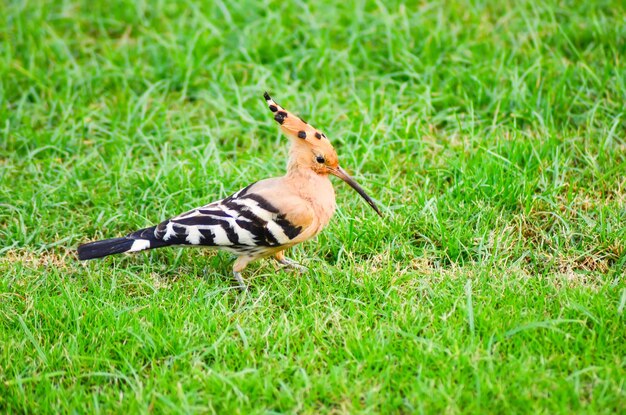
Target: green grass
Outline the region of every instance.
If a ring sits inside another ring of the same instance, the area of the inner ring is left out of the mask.
[[[435,1],[411,2],[350,0],[344,1],[132,2],[112,1],[9,1],[0,3],[0,305],[0,413],[102,412],[329,413],[610,413],[626,411],[626,37],[625,6],[620,1]],[[246,297],[231,289],[229,255],[175,248],[79,264],[73,250],[81,242],[123,234],[232,193],[253,180],[284,173],[287,139],[281,135],[261,99],[263,90],[328,134],[342,161],[386,212],[382,220],[345,184],[337,182],[339,212],[318,239],[294,248],[290,255],[311,268],[302,277],[276,270],[271,262],[259,261],[244,273],[252,288]]]

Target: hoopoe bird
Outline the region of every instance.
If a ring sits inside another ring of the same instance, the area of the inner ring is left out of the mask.
[[[251,261],[272,256],[282,265],[301,270],[307,269],[285,256],[284,251],[297,244],[315,237],[329,222],[336,208],[335,192],[328,175],[337,176],[357,191],[378,214],[383,216],[375,203],[357,183],[339,166],[337,154],[326,135],[277,104],[266,91],[264,97],[275,119],[291,141],[287,171],[284,176],[260,180],[225,198],[176,216],[157,225],[133,232],[124,237],[86,243],[78,247],[78,259],[83,260],[99,258],[114,254],[134,252],[170,246],[186,246],[207,247],[231,252],[237,257],[233,266],[233,276],[241,290],[247,289],[241,273]]]

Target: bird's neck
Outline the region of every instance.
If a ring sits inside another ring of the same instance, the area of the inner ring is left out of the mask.
[[[305,153],[302,147],[292,144],[289,150],[289,157],[287,165],[287,175],[294,174],[299,174],[299,170],[305,169],[303,164],[302,166],[301,159],[305,158]]]
[[[320,174],[314,171],[309,167],[300,166],[294,163],[288,165],[287,172],[285,176],[285,179],[299,186],[304,190],[309,190],[313,194],[321,191],[325,191],[332,189],[332,185],[327,174]]]
[[[335,210],[336,205],[334,188],[327,174],[319,174],[308,168],[292,166],[288,170],[284,178],[291,188],[299,194],[299,196],[310,203],[314,210],[319,224],[319,232],[329,222]]]

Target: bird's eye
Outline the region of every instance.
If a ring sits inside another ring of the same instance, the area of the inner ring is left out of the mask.
[[[325,163],[325,159],[324,157],[320,155],[321,156],[316,156],[316,161],[321,164]]]

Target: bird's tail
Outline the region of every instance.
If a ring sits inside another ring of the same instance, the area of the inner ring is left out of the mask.
[[[125,237],[108,239],[87,243],[79,246],[77,250],[79,260],[86,260],[98,258],[121,253],[134,252],[161,247],[167,245],[161,240],[156,239],[154,231],[156,227],[142,229],[130,234]]]

